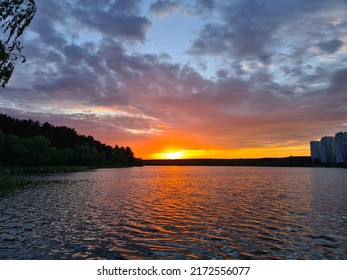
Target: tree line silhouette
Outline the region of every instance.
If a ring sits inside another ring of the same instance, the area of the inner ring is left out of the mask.
[[[47,122],[42,124],[37,121],[13,118],[4,114],[0,114],[0,165],[11,166],[37,166],[60,165],[72,165],[93,166],[100,165],[127,166],[141,165],[142,160],[135,157],[133,152],[130,147],[117,146],[113,147],[100,142],[92,136],[78,135],[75,129],[64,126],[54,126]]]

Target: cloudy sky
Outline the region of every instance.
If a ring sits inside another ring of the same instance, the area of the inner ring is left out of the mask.
[[[107,144],[131,146],[137,156],[144,158],[165,157],[165,152],[180,152],[180,156],[200,158],[224,158],[309,155],[309,141],[347,130],[347,0],[191,0],[172,1],[122,0],[37,0],[37,14],[21,39],[27,60],[26,64],[18,64],[14,74],[7,87],[0,90],[0,113],[73,127],[81,134],[90,135]]]

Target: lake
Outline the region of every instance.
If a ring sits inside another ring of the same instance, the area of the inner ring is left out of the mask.
[[[20,177],[22,184],[0,194],[0,259],[347,259],[347,169],[330,168],[230,167],[204,167],[147,166],[138,168],[106,169],[85,172],[42,175],[27,175]]]

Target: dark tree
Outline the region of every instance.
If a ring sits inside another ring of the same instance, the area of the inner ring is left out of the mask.
[[[25,166],[56,165],[79,165],[90,166],[95,165],[138,166],[142,165],[142,160],[135,157],[133,152],[130,147],[116,146],[112,147],[97,140],[92,136],[79,135],[74,129],[64,126],[54,126],[46,122],[42,124],[38,121],[17,119],[0,113],[0,169],[2,164],[5,166]]]
[[[0,0],[0,17],[2,34],[0,36],[0,83],[2,87],[5,87],[11,77],[15,67],[15,62],[19,59],[23,64],[26,60],[25,57],[21,53],[23,47],[20,42],[19,38],[30,23],[34,16],[36,11],[36,5],[34,0]]]

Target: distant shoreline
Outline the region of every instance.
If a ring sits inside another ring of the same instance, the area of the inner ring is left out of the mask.
[[[153,159],[142,160],[143,166],[258,166],[281,167],[343,167],[341,166],[331,165],[317,164],[313,163],[311,157],[307,156],[290,156],[292,157],[278,158],[268,158],[246,159],[170,159]]]
[[[347,168],[347,166],[332,164],[327,164],[313,163],[311,157],[307,156],[291,156],[293,157],[277,158],[267,158],[245,159],[170,159],[155,159],[151,160],[147,159],[141,161],[141,164],[117,165],[104,165],[82,166],[27,166],[23,167],[17,166],[18,167],[10,166],[0,166],[0,173],[1,177],[8,175],[31,174],[60,173],[80,172],[100,169],[105,168],[117,169],[120,168],[141,167],[146,166],[237,166],[282,167],[332,167]]]

